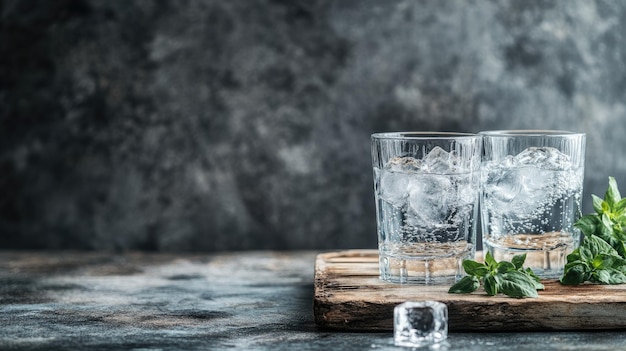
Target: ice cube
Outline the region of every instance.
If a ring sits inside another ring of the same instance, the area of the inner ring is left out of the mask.
[[[523,166],[532,166],[543,169],[550,170],[565,170],[570,169],[572,165],[569,156],[562,153],[557,148],[547,147],[529,147],[515,156],[516,163]]]
[[[474,179],[479,175],[473,174],[466,175],[460,176],[455,179],[456,183],[457,192],[451,194],[454,202],[459,204],[461,206],[467,205],[471,205],[475,204],[478,198],[478,194],[477,189],[479,185],[478,179]]]
[[[385,170],[393,172],[420,172],[422,165],[422,161],[411,157],[395,157],[390,159],[385,166]]]
[[[442,147],[437,146],[432,149],[426,156],[423,160],[423,166],[429,173],[433,173],[442,174],[449,173],[455,171],[459,166],[461,161],[459,156],[454,152],[450,153],[441,148]]]
[[[521,190],[515,198],[513,205],[518,214],[523,217],[528,217],[533,215],[536,211],[560,194],[559,193],[554,180],[556,176],[548,171],[529,168],[521,168],[517,171]]]
[[[384,168],[380,173],[379,195],[382,199],[399,208],[404,206],[409,192],[409,182],[413,174],[420,171],[422,161],[411,157],[394,157],[388,161]]]
[[[448,310],[446,305],[442,303],[434,301],[424,301],[420,302],[406,302],[396,306],[394,309],[394,343],[396,346],[417,347],[442,342],[447,338],[448,330]]]
[[[520,182],[517,170],[513,169],[490,172],[488,181],[486,183],[486,192],[492,196],[496,200],[504,204],[509,203],[515,199],[515,198],[520,192],[522,188]]]
[[[456,192],[450,178],[441,175],[433,174],[422,174],[411,179],[408,185],[408,202],[410,210],[410,216],[415,219],[412,224],[419,227],[433,227],[445,220],[447,215],[448,209],[450,204],[449,199]]]
[[[409,192],[408,188],[410,176],[405,173],[391,172],[385,170],[381,171],[379,192],[379,196],[384,200],[396,207],[402,207],[406,202],[406,197],[408,196]]]
[[[542,163],[547,157],[544,150],[546,148],[538,147],[529,147],[521,152],[515,156],[515,161],[521,165],[538,165]]]
[[[513,214],[521,219],[528,218],[535,215],[537,211],[551,202],[562,196],[564,179],[566,175],[563,171],[571,169],[572,165],[568,156],[551,147],[529,147],[513,157],[509,156],[497,164],[488,163],[484,168],[484,174],[488,175],[485,184],[485,192],[493,203],[493,211],[511,216]]]
[[[500,167],[505,168],[515,167],[518,163],[518,162],[515,157],[516,156],[508,155],[501,161],[500,166]]]
[[[495,169],[490,174],[488,180],[485,184],[485,192],[489,197],[492,202],[493,211],[511,216],[515,214],[516,217],[527,218],[535,213],[537,209],[546,203],[554,191],[550,189],[553,183],[552,179],[554,176],[551,172],[539,169],[527,167],[518,167],[520,168],[502,169]]]

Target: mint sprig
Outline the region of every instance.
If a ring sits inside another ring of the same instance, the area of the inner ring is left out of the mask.
[[[581,245],[568,256],[563,275],[560,280],[563,285],[577,285],[587,281],[602,284],[621,284],[626,283],[626,198],[622,198],[614,178],[609,176],[609,186],[603,199],[592,194],[593,207],[596,212],[582,217],[574,224],[584,235]]]
[[[540,283],[540,279],[533,272],[530,268],[524,269],[523,264],[526,258],[526,254],[514,256],[510,262],[504,261],[497,262],[488,251],[485,258],[485,263],[481,263],[471,260],[464,260],[462,264],[467,275],[457,282],[449,289],[448,293],[471,293],[475,291],[480,287],[481,283],[486,293],[491,296],[501,293],[511,297],[538,297],[537,290],[543,290],[544,286]]]

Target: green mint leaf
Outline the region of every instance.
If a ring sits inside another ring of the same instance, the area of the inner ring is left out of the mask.
[[[626,241],[625,241],[621,240],[623,241],[619,241],[613,245],[613,249],[614,247],[618,253],[622,258],[626,258]]]
[[[611,219],[608,213],[604,213],[600,216],[602,227],[605,227],[611,230],[612,232],[614,223]]]
[[[588,279],[588,272],[585,266],[581,264],[577,264],[565,269],[565,271],[563,275],[560,279],[561,284],[566,285],[577,285],[581,284]]]
[[[607,213],[605,213],[601,216],[601,220],[600,224],[596,230],[595,235],[599,236],[605,240],[607,241],[611,239],[615,236],[613,225],[613,221],[612,221]]]
[[[600,214],[604,213],[604,209],[603,205],[604,201],[603,199],[593,194],[592,195],[592,200],[593,208],[596,212],[596,213],[602,215]]]
[[[578,248],[579,258],[579,259],[585,261],[589,261],[593,260],[594,255],[588,245],[582,245]],[[587,239],[586,238],[582,240],[584,241],[583,242]],[[568,256],[568,262],[569,260],[569,254]]]
[[[545,286],[539,281],[532,279],[531,281],[534,289],[537,290],[544,290],[545,288]]]
[[[567,261],[569,262],[565,265],[564,270],[567,271],[571,269],[576,266],[583,266],[585,271],[591,271],[591,268],[589,264],[588,265],[586,261],[578,260],[574,260],[576,261]]]
[[[593,266],[595,270],[603,270],[607,269],[612,268],[616,260],[621,261],[621,257],[607,254],[600,254],[596,256],[595,256],[592,261],[592,266]]]
[[[618,217],[622,217],[626,215],[626,198],[622,198],[614,207],[614,209],[613,211],[617,218]]]
[[[521,270],[524,272],[536,282],[535,286],[537,289],[538,290],[543,290],[543,284],[541,284],[541,277],[540,279],[538,275],[534,274],[536,273],[529,267],[524,271],[525,270]]]
[[[592,194],[593,207],[596,213],[583,216],[574,224],[585,235],[579,248],[567,256],[567,263],[564,268],[564,273],[560,280],[565,285],[575,285],[587,281],[604,284],[617,284],[626,283],[626,199],[622,199],[615,178],[609,176],[609,185],[603,199]]]
[[[613,264],[610,268],[618,270],[623,272],[626,273],[626,259],[625,259],[620,256],[621,257],[615,257],[614,260]]]
[[[626,210],[625,212],[619,215],[613,219],[615,224],[617,224],[621,226],[622,228],[626,227]],[[622,230],[623,232],[623,229]]]
[[[529,267],[526,271],[522,270],[519,271],[523,273],[524,273],[530,282],[534,285],[536,290],[544,290],[545,288],[543,284],[542,285],[541,280]]]
[[[607,270],[599,270],[592,272],[591,280],[598,283],[605,284],[609,284],[610,282],[611,275],[609,271]]]
[[[496,295],[499,291],[499,283],[495,275],[487,274],[483,279],[483,285],[484,289],[488,295],[492,296]]]
[[[505,273],[510,271],[514,271],[516,270],[516,266],[513,263],[505,261],[501,261],[497,263],[496,268],[498,273]]]
[[[592,214],[590,215],[586,215],[582,217],[576,222],[574,226],[579,229],[580,229],[583,234],[588,235],[593,235],[596,231],[596,227],[599,225],[600,221],[597,215]]]
[[[538,297],[537,291],[535,288],[534,280],[523,273],[518,271],[512,271],[501,275],[501,281],[500,286],[501,292],[508,296],[513,297]]]
[[[489,271],[488,267],[485,264],[470,260],[464,260],[462,264],[463,267],[465,271],[468,275],[470,275],[478,277],[484,277]]]
[[[517,269],[523,268],[522,267],[526,259],[526,254],[522,254],[524,255],[516,255],[512,258],[511,262],[515,267]]]
[[[621,196],[619,191],[617,185],[616,181],[614,177],[609,177],[609,186],[605,194],[604,200],[608,203],[610,209],[613,210],[616,204],[621,200]]]
[[[581,260],[580,251],[579,253],[580,249],[581,248],[576,249],[571,253],[567,256],[567,261],[570,262]],[[584,242],[584,237],[583,240]]]
[[[618,270],[611,270],[610,273],[611,275],[609,280],[609,284],[625,284],[626,282],[626,275],[625,273]]]
[[[465,271],[468,275],[464,277],[458,282],[449,288],[448,293],[470,293],[476,291],[482,282],[483,288],[488,295],[493,296],[501,292],[512,297],[537,297],[537,290],[543,290],[544,286],[541,283],[540,279],[530,268],[524,269],[523,266],[527,255],[517,255],[512,258],[512,262],[503,261],[497,262],[493,257],[490,252],[487,252],[485,258],[486,265],[472,260],[464,260],[462,264]]]
[[[480,284],[478,278],[474,276],[465,276],[456,283],[449,289],[448,293],[471,293],[475,291],[479,288]]]
[[[591,238],[596,238],[604,242],[613,248],[617,253],[623,257],[626,257],[626,247],[624,239],[624,234],[619,227],[617,228],[621,230],[616,231],[615,228],[614,222],[610,219],[608,215],[604,214],[602,217],[602,221],[600,225],[596,229],[595,235],[587,236]]]
[[[495,259],[494,259],[492,255],[488,250],[485,256],[485,264],[491,269],[497,265],[497,263]]]
[[[589,236],[584,238],[581,245],[581,249],[584,247],[588,248],[591,252],[592,256],[594,257],[600,254],[607,254],[617,256],[620,254],[606,241],[601,238],[597,236]]]
[[[521,267],[518,271],[524,274],[528,277],[529,281],[533,283],[535,289],[538,290],[544,290],[544,286],[541,282],[541,281],[540,277],[535,274],[531,268],[526,268],[526,270],[522,269]]]

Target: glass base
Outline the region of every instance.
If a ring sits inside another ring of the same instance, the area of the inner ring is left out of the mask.
[[[388,282],[400,284],[438,285],[449,284],[453,284],[460,279],[463,275],[462,261],[471,257],[468,253],[461,256],[457,256],[438,258],[427,258],[429,259],[386,255],[380,255],[380,260],[379,264],[380,270],[380,279]]]
[[[526,259],[524,264],[524,268],[531,268],[540,278],[549,279],[557,279],[561,277],[564,271],[564,267],[567,262],[567,256],[574,250],[576,246],[572,240],[569,243],[545,248],[531,248],[509,247],[498,245],[488,241],[484,241],[484,252],[490,252],[496,261],[511,261],[512,257],[517,255],[526,254]]]

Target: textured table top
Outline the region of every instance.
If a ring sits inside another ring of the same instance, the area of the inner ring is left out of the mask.
[[[88,349],[93,350],[210,350],[233,349],[260,350],[365,350],[405,350],[392,345],[392,333],[351,333],[322,330],[315,326],[312,312],[314,252],[249,252],[206,254],[156,254],[134,253],[120,254],[65,252],[0,252],[0,350]],[[494,333],[451,333],[446,344],[441,345],[437,350],[562,350],[626,350],[626,331],[598,332],[577,332]]]

